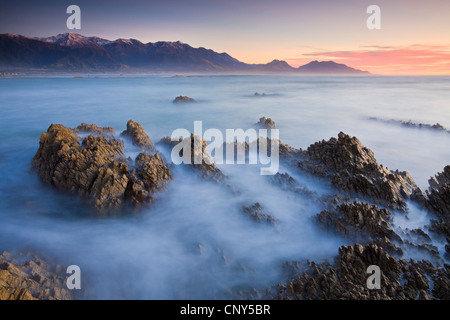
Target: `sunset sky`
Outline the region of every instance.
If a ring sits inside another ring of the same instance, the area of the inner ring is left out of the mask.
[[[312,60],[331,60],[374,73],[390,75],[401,74],[450,74],[450,0],[321,0],[317,1],[307,0],[230,0],[226,1],[208,0],[139,0],[135,1],[101,0],[62,0],[40,1],[16,0],[0,2],[0,33],[16,33],[28,36],[48,36],[71,31],[87,36],[97,36],[112,40],[119,38],[134,38],[143,42],[168,41],[181,41],[195,47],[205,47],[220,52],[225,52],[246,63],[267,63],[274,59],[284,60],[294,67],[307,63]],[[66,25],[66,7],[74,3],[81,7],[81,30],[67,30]],[[374,4],[381,8],[381,30],[369,30],[366,26],[366,21],[369,16],[366,12],[367,7]]]

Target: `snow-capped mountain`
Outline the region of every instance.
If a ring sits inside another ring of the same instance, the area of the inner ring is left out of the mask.
[[[232,57],[226,53],[218,53],[210,49],[193,47],[180,41],[174,42],[161,41],[152,43],[143,43],[135,39],[118,39],[113,41],[94,36],[88,37],[72,32],[49,37],[39,38],[34,38],[13,34],[0,34],[0,67],[7,69],[40,69],[49,71],[70,72],[182,72],[235,73],[321,73],[348,74],[361,74],[365,72],[332,62],[320,63],[313,62],[299,68],[293,68],[284,61],[274,60],[267,64],[250,64],[244,63]]]

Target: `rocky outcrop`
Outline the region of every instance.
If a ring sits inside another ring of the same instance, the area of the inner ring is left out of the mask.
[[[408,120],[407,121],[403,120],[387,119],[382,119],[374,117],[372,117],[368,119],[371,120],[377,121],[394,124],[398,124],[407,127],[416,128],[423,129],[421,128],[436,130],[450,133],[450,130],[447,130],[445,127],[438,123],[434,124],[419,123]]]
[[[334,262],[317,264],[313,262],[301,263],[288,263],[283,266],[291,279],[285,284],[280,284],[276,286],[268,297],[273,299],[322,300],[335,300],[339,299],[352,300],[386,300],[397,299],[401,300],[430,299],[450,299],[450,266],[436,267],[427,260],[417,261],[398,260],[376,245],[372,244],[364,246],[357,244],[353,246],[343,246],[339,249],[339,253]],[[367,284],[368,275],[367,268],[371,265],[379,266],[381,273],[380,289],[368,289]]]
[[[343,203],[339,205],[333,210],[324,210],[314,217],[314,221],[324,230],[344,237],[353,241],[364,241],[368,243],[373,242],[384,248],[387,252],[401,256],[403,252],[397,245],[403,243],[401,237],[393,231],[391,224],[392,220],[391,213],[386,209],[381,209],[376,206],[356,200],[352,203]]]
[[[275,127],[275,123],[271,118],[261,117],[256,125],[257,125],[257,127],[264,129],[274,129]]]
[[[429,182],[430,188],[426,192],[428,199],[427,207],[439,217],[445,220],[450,220],[450,164],[444,168],[443,172],[436,174],[436,176],[430,179]]]
[[[165,137],[160,140],[160,144],[167,147],[172,150],[175,147],[180,147],[180,152],[179,156],[183,158],[183,150],[190,150],[190,160],[188,164],[184,163],[199,173],[198,176],[203,179],[211,180],[217,182],[224,182],[226,176],[222,172],[214,163],[206,151],[207,144],[201,137],[191,134],[190,138],[181,138],[172,140],[170,137]]]
[[[142,126],[138,123],[130,119],[127,123],[127,129],[122,132],[121,135],[123,137],[129,138],[134,146],[140,147],[144,151],[151,152],[155,151],[154,146],[150,138],[144,130]]]
[[[26,262],[20,263],[16,262],[12,255],[4,251],[0,256],[0,300],[68,300],[72,299],[72,292],[66,288],[66,277],[63,273],[63,269],[60,265],[55,266],[51,266],[41,259],[34,255],[28,254],[19,258]]]
[[[86,134],[106,135],[110,135],[115,133],[115,130],[111,127],[100,127],[94,124],[89,124],[83,123],[76,128],[74,130],[75,133]]]
[[[187,96],[177,96],[173,101],[173,103],[191,103],[196,102],[196,100]]]
[[[351,137],[341,132],[338,136],[338,139],[332,138],[328,141],[317,142],[301,153],[301,160],[297,162],[298,168],[303,171],[317,176],[330,179],[333,185],[343,192],[375,200],[380,204],[389,208],[405,210],[406,206],[405,199],[408,199],[417,187],[412,177],[406,172],[392,171],[378,164],[371,150],[363,146],[361,142],[355,137]]]
[[[139,154],[136,169],[124,156],[124,142],[111,136],[99,136],[89,135],[82,139],[71,129],[59,124],[52,125],[41,135],[39,148],[32,162],[32,167],[43,181],[54,186],[59,189],[66,190],[87,197],[99,211],[106,211],[120,207],[131,202],[134,206],[152,201],[151,193],[158,191],[172,178],[170,171],[158,154],[151,156],[146,153]],[[135,141],[143,142],[139,138]],[[132,127],[141,128],[140,125]]]
[[[258,202],[254,204],[249,206],[243,206],[242,210],[243,210],[244,214],[249,217],[253,220],[259,223],[266,223],[274,225],[278,223],[278,220],[271,215],[267,214],[264,209],[262,205]]]

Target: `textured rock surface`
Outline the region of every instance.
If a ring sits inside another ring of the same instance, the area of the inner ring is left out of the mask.
[[[132,144],[141,148],[145,151],[155,151],[154,146],[150,138],[144,130],[142,126],[138,123],[130,119],[127,123],[127,129],[122,132],[121,136],[131,139]]]
[[[275,127],[275,120],[274,122],[271,118],[261,117],[259,120],[259,122],[257,124],[258,127],[265,129],[274,129]]]
[[[171,149],[176,146],[180,147],[180,157],[183,157],[183,149],[190,150],[191,155],[190,159],[189,164],[184,164],[199,172],[199,177],[203,179],[211,180],[217,182],[224,182],[226,177],[218,167],[214,163],[207,153],[206,148],[207,144],[201,137],[191,134],[190,138],[181,138],[173,140],[169,137],[165,137],[161,139],[159,143]]]
[[[83,133],[90,133],[100,135],[110,135],[115,133],[115,130],[111,127],[100,127],[94,124],[89,124],[83,123],[73,130],[77,133],[85,134]]]
[[[196,102],[196,100],[187,96],[177,96],[173,101],[173,103],[189,103]]]
[[[254,204],[249,206],[243,206],[243,210],[244,214],[248,216],[253,220],[260,223],[268,223],[274,225],[279,221],[271,215],[268,214],[264,211],[266,211],[263,207],[259,202],[258,202]]]
[[[335,260],[332,264],[326,263],[317,264],[311,261],[305,264],[293,262],[285,264],[285,268],[288,274],[296,274],[287,283],[277,285],[269,297],[275,299],[332,299],[360,300],[375,299],[397,299],[404,300],[427,299],[450,299],[450,266],[446,265],[441,268],[437,268],[427,260],[417,262],[413,260],[399,260],[383,251],[383,249],[373,244],[363,247],[358,244],[352,246],[343,246],[339,249],[339,253]],[[369,276],[366,272],[369,265],[379,266],[381,271],[381,288],[373,290],[367,288],[367,280]]]
[[[450,220],[450,164],[444,168],[443,172],[436,174],[436,176],[430,179],[429,182],[430,188],[426,192],[428,199],[428,209],[433,212],[441,218],[445,220]]]
[[[361,142],[355,137],[351,137],[341,132],[338,136],[338,139],[332,138],[328,141],[317,142],[309,147],[306,151],[302,152],[302,160],[297,163],[299,169],[314,175],[330,179],[333,185],[342,191],[372,199],[387,207],[395,209],[405,209],[406,205],[405,202],[417,188],[413,178],[406,172],[392,171],[378,164],[371,150],[363,146]]]
[[[9,253],[3,252],[0,256],[0,300],[67,300],[72,299],[72,295],[66,286],[66,279],[61,266],[50,267],[47,263],[35,256],[29,254],[20,258],[26,262],[20,263],[16,262]]]
[[[133,168],[123,154],[124,146],[123,142],[111,136],[99,136],[89,135],[81,140],[73,130],[58,124],[50,126],[48,130],[41,135],[39,148],[32,162],[32,167],[43,181],[49,183],[57,188],[85,196],[91,200],[97,209],[104,211],[122,206],[130,200],[135,205],[151,201],[150,193],[158,190],[164,186],[172,177],[169,170],[159,155],[151,156],[140,156],[139,168]],[[147,165],[143,162],[148,161]]]

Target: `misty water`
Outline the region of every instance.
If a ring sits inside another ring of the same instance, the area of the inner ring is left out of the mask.
[[[102,299],[201,299],[228,298],[233,292],[254,288],[263,289],[283,280],[281,266],[284,261],[309,259],[319,261],[331,259],[342,244],[352,244],[341,238],[323,234],[311,221],[311,217],[322,210],[320,203],[280,189],[270,183],[267,177],[260,175],[258,165],[219,165],[239,194],[233,194],[227,187],[199,179],[194,172],[178,166],[173,169],[174,177],[165,191],[156,195],[156,202],[136,212],[117,217],[97,218],[86,214],[90,209],[81,199],[44,185],[30,169],[31,160],[38,148],[40,136],[53,122],[76,128],[82,122],[114,127],[118,133],[124,130],[129,119],[139,122],[155,143],[179,127],[193,131],[194,120],[202,120],[204,130],[210,128],[224,129],[252,128],[261,116],[271,117],[279,128],[281,141],[296,148],[306,148],[314,142],[335,137],[341,131],[359,138],[365,146],[372,149],[379,163],[393,169],[408,171],[422,189],[427,189],[428,179],[450,163],[450,134],[445,131],[415,128],[371,119],[400,120],[431,124],[439,123],[450,129],[450,77],[398,77],[252,76],[208,76],[186,77],[154,76],[110,76],[74,78],[62,77],[21,77],[17,79],[0,79],[0,251],[21,252],[31,251],[64,265],[80,265],[85,298]],[[256,223],[243,214],[242,206],[259,203],[280,222],[277,227]],[[406,228],[422,227],[430,221],[427,213],[410,203],[408,220],[402,215],[396,215],[395,226]],[[279,172],[287,172],[303,184],[320,193],[333,194],[331,188],[290,168],[281,167]],[[189,104],[173,104],[172,100],[179,95],[188,95],[199,102]],[[127,150],[133,155],[134,149],[128,146]],[[255,91],[265,95],[255,96]]]

